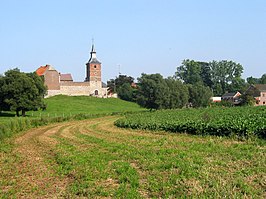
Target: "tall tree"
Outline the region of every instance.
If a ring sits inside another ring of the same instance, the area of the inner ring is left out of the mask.
[[[209,65],[209,63],[205,62],[196,61],[187,59],[183,61],[181,66],[177,67],[177,70],[175,74],[175,78],[182,80],[185,84],[193,84],[202,83],[206,86],[212,87],[211,72]]]
[[[215,95],[222,95],[227,92],[232,92],[239,88],[237,88],[233,86],[228,86],[234,82],[240,82],[241,76],[243,72],[243,68],[241,64],[230,61],[224,60],[222,61],[218,61],[220,62],[214,61],[210,62],[209,64],[211,71],[213,86],[212,88]]]
[[[1,77],[0,85],[1,95],[1,103],[0,105],[2,109],[13,111],[16,111],[17,116],[19,116],[19,112],[22,111],[22,115],[25,116],[26,112],[30,110],[35,110],[44,105],[43,100],[43,96],[46,91],[46,87],[44,85],[43,81],[40,77],[33,73],[28,74],[20,72],[19,69],[14,69],[6,72],[5,76]]]
[[[198,82],[202,82],[201,73],[201,67],[199,63],[193,60],[190,60],[188,59],[183,61],[181,66],[177,67],[177,72],[176,70],[175,76],[176,78],[182,80],[184,83],[189,84],[193,84]]]

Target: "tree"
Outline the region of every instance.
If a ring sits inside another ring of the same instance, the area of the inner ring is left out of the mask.
[[[186,84],[193,84],[198,82],[202,82],[201,73],[201,67],[199,63],[193,60],[190,60],[188,59],[183,61],[181,66],[177,67],[177,72],[176,70],[175,76],[176,78],[181,80]]]
[[[211,96],[212,96],[212,93],[209,87],[207,87],[202,84],[198,83],[199,84],[190,85],[188,86],[189,90],[189,101],[192,105],[194,107],[205,107],[209,105]]]
[[[19,69],[13,69],[5,72],[5,76],[1,77],[0,86],[1,95],[0,100],[0,105],[2,110],[16,111],[16,115],[19,116],[19,112],[22,111],[22,115],[25,116],[26,112],[30,110],[35,110],[44,105],[43,98],[46,91],[43,80],[37,74],[33,73],[26,74],[19,71]]]
[[[258,83],[262,84],[266,84],[266,74],[263,74],[260,79],[260,82]]]
[[[185,106],[188,102],[189,96],[188,89],[186,85],[182,84],[182,82],[173,78],[168,77],[170,78],[165,79],[168,88],[167,90],[168,92],[166,96],[166,100],[163,104],[163,107],[168,109],[172,109],[181,108]]]
[[[125,83],[123,84],[117,89],[118,97],[123,100],[129,101],[133,101],[133,89],[129,83]]]
[[[216,62],[218,61],[213,61],[209,63],[210,68],[211,72],[211,78],[213,83],[213,87],[212,87],[214,95],[220,95],[220,96],[227,92],[233,92],[237,91],[238,87],[239,86],[234,87],[232,84],[230,88],[230,86],[234,81],[237,86],[237,82],[241,82],[241,75],[243,72],[243,68],[241,64],[231,61],[223,60],[223,61]]]
[[[255,78],[251,76],[247,78],[247,83],[251,85],[258,84],[260,83],[260,78]]]
[[[130,76],[124,75],[119,75],[119,76],[115,78],[117,79],[109,79],[111,80],[107,81],[108,93],[117,93],[119,89],[123,84],[128,83],[131,85],[134,81],[134,78]]]
[[[256,78],[252,77],[252,76],[247,78],[247,80],[248,84],[252,85],[257,84],[266,84],[266,74],[264,74],[260,77],[262,78]]]
[[[149,74],[151,75],[146,74],[142,74],[140,78],[138,78],[138,86],[139,86],[138,90],[137,99],[137,103],[141,105],[143,107],[151,109],[161,109],[165,100],[166,93],[168,92],[168,88],[166,83],[163,78],[160,74]]]

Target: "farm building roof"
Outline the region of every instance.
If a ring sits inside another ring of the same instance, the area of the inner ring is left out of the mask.
[[[266,91],[266,84],[256,84],[255,87],[260,91]]]
[[[73,81],[72,76],[71,74],[61,74],[60,77],[60,81]]]

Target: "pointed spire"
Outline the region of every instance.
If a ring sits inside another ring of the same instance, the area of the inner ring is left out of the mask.
[[[92,46],[91,53],[94,52],[92,53],[96,53],[94,45],[94,38],[92,38]]]
[[[94,45],[94,39],[92,39],[92,44],[91,53],[90,51],[91,56],[89,60],[89,63],[101,63],[97,60],[96,53]]]

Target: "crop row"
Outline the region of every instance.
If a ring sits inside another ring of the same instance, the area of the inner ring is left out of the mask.
[[[235,107],[233,108],[219,108],[197,109],[166,110],[160,111],[139,113],[137,114],[128,115],[124,118],[120,119],[115,122],[115,125],[119,127],[137,129],[142,129],[160,131],[165,131],[203,135],[231,136],[235,136],[248,138],[254,136],[266,139],[266,107]]]

